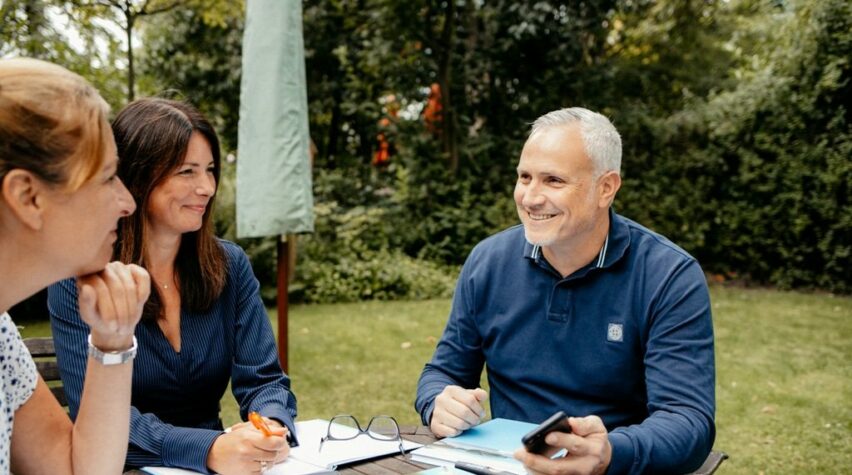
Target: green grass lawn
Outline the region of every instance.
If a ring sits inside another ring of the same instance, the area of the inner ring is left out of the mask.
[[[716,333],[717,383],[717,436],[715,448],[732,456],[718,473],[727,474],[852,473],[852,298],[767,290],[749,290],[719,287],[711,289]],[[417,379],[441,334],[450,304],[448,300],[417,302],[378,302],[290,307],[290,373],[299,402],[299,419],[328,418],[338,413],[351,413],[364,420],[375,414],[391,414],[404,424],[420,423],[412,405]],[[223,400],[223,418],[227,424],[238,420],[237,408],[229,394]],[[31,336],[50,333],[46,324],[28,324],[22,333]]]

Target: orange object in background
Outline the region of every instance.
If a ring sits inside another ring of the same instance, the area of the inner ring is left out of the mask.
[[[423,112],[424,122],[428,130],[433,133],[438,133],[440,130],[440,124],[442,120],[441,89],[439,83],[432,83],[426,105]]]
[[[378,150],[374,154],[372,162],[372,166],[381,166],[386,164],[389,162],[390,154],[390,145],[386,138],[385,133],[380,133],[377,135],[378,145]]]

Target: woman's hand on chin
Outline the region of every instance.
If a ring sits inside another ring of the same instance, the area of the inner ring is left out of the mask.
[[[130,348],[135,327],[142,315],[142,311],[150,293],[150,276],[145,269],[133,264],[124,264],[120,262],[111,262],[101,271],[78,278],[80,316],[90,326],[91,332],[92,344],[103,351],[120,351]]]

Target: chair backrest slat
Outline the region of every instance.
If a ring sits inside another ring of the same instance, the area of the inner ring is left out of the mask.
[[[49,337],[36,337],[34,338],[27,338],[23,340],[35,362],[37,370],[44,380],[50,387],[51,391],[62,406],[67,407],[67,402],[62,384],[58,367],[53,339]]]

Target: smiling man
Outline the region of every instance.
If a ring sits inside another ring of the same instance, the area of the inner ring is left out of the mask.
[[[545,440],[553,447],[567,449],[567,456],[553,459],[519,450],[515,455],[533,473],[621,474],[626,473],[684,473],[698,468],[709,452],[715,438],[715,378],[713,336],[709,297],[704,276],[696,260],[669,240],[616,213],[610,208],[620,186],[621,138],[607,118],[584,108],[557,109],[536,120],[519,159],[514,196],[521,224],[490,237],[474,248],[460,273],[447,326],[430,363],[425,366],[419,382],[415,405],[424,423],[439,437],[453,436],[481,422],[488,393],[477,386],[486,364],[492,416],[538,423],[561,409],[571,416],[572,434],[553,433]]]

